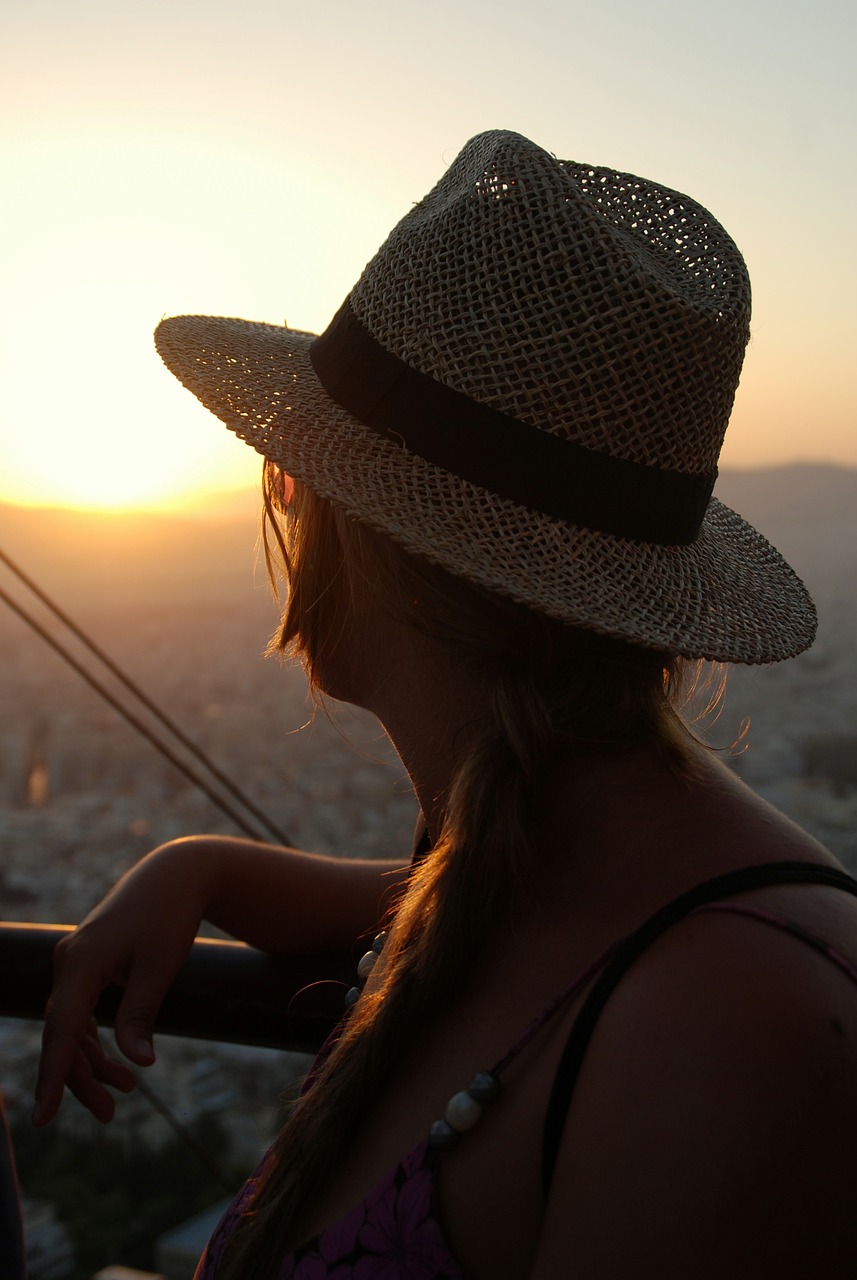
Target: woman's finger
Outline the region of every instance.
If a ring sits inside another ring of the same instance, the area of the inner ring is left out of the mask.
[[[115,1101],[101,1079],[97,1078],[85,1053],[81,1047],[71,1064],[66,1080],[67,1087],[83,1106],[87,1108],[98,1121],[105,1124],[112,1120],[115,1113]]]
[[[40,1125],[47,1123],[58,1110],[67,1078],[92,1024],[94,1008],[107,979],[93,966],[76,962],[77,950],[65,942],[57,945],[54,957],[55,978],[54,985],[46,1010],[36,1090],[36,1103],[33,1114],[33,1124]]]
[[[97,1026],[93,1021],[81,1047],[83,1053],[90,1065],[94,1078],[124,1093],[129,1093],[134,1089],[136,1081],[133,1071],[124,1063],[110,1056],[103,1048]]]
[[[174,977],[174,966],[164,965],[162,956],[148,959],[146,965],[138,964],[129,974],[126,987],[115,1017],[114,1034],[118,1048],[131,1061],[140,1066],[150,1066],[155,1060],[153,1039],[156,1022],[162,1001]]]
[[[35,1104],[32,1120],[38,1126],[45,1124],[56,1114],[61,1102],[66,1081],[79,1054],[83,1030],[77,1025],[78,1019],[56,1014],[52,1015],[49,1009],[42,1037],[42,1047],[35,1093]]]
[[[72,1055],[62,1084],[102,1123],[110,1122],[115,1112],[115,1102],[107,1086],[127,1093],[133,1090],[136,1080],[130,1068],[107,1055],[101,1045],[97,1030],[93,1025]],[[37,1105],[33,1120],[37,1125],[46,1124],[56,1112],[62,1097],[62,1089],[58,1097],[50,1090],[43,1092],[37,1090]]]

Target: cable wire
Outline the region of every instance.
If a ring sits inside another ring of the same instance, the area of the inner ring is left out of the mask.
[[[264,843],[265,837],[254,828],[194,770],[177,756],[168,746],[157,738],[148,726],[129,710],[103,685],[75,659],[71,653],[16,601],[0,587],[0,599],[20,617],[31,629],[63,658],[65,662],[132,726],[143,736],[192,783],[196,786],[251,839]],[[286,838],[281,841],[286,844],[292,843]]]
[[[291,841],[207,756],[145,693],[19,566],[0,549],[0,560],[102,664],[210,773],[220,784],[282,844],[290,845]],[[0,599],[47,644],[102,698],[250,838],[260,842],[265,839],[194,770],[187,765],[132,712],[126,707],[18,602],[0,586]],[[232,1194],[234,1186],[217,1159],[212,1156],[165,1102],[143,1080],[137,1079],[137,1089],[153,1109],[158,1112],[180,1140],[186,1144],[200,1162],[225,1190]]]
[[[239,787],[210,760],[200,747],[187,736],[109,656],[106,652],[65,613],[7,554],[0,549],[0,560],[111,673],[209,772],[276,840],[285,845],[292,844],[288,836],[275,824],[241,791]],[[147,734],[150,741],[154,743],[154,739]]]
[[[218,1160],[211,1154],[186,1125],[179,1120],[167,1103],[163,1101],[147,1082],[137,1075],[135,1089],[164,1120],[173,1131],[180,1141],[184,1142],[210,1174],[230,1196],[234,1196],[236,1189],[235,1181],[228,1176]]]

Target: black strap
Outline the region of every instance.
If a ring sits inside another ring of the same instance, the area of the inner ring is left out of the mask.
[[[637,463],[583,446],[479,402],[409,365],[379,344],[355,315],[347,298],[325,332],[312,343],[309,355],[318,378],[331,398],[374,432],[456,476],[545,515],[619,536],[665,545],[686,545],[696,540],[718,473],[692,474]]]
[[[614,989],[639,956],[667,930],[700,906],[731,897],[738,893],[773,885],[801,883],[814,883],[842,889],[857,897],[857,880],[836,869],[819,864],[799,862],[778,862],[748,867],[713,878],[684,893],[658,911],[631,935],[610,959],[591,989],[572,1027],[554,1079],[545,1117],[542,1148],[542,1179],[545,1198],[549,1191],[562,1137],[564,1126],[583,1059],[600,1016]]]

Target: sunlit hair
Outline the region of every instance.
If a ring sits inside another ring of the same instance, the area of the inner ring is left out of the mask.
[[[448,796],[441,833],[430,854],[415,868],[390,920],[382,982],[358,1001],[333,1050],[277,1138],[243,1223],[231,1240],[218,1280],[270,1276],[285,1251],[301,1243],[321,1190],[382,1085],[384,1066],[456,989],[462,972],[490,937],[507,923],[512,905],[537,861],[540,800],[554,762],[571,749],[620,748],[647,741],[662,752],[679,775],[693,773],[690,735],[675,705],[694,670],[675,657],[576,629],[518,605],[412,555],[297,483],[287,511],[281,509],[282,480],[276,468],[266,463],[264,483],[266,533],[264,544],[270,574],[285,573],[289,595],[272,648],[300,654],[312,683],[324,687],[325,664],[341,645],[359,635],[369,609],[381,609],[444,646],[482,688],[485,720],[473,726]]]
[[[701,686],[702,665],[567,625],[514,602],[411,554],[296,481],[287,510],[281,506],[282,480],[278,467],[266,462],[263,479],[264,507],[263,550],[273,586],[284,576],[288,591],[281,624],[269,647],[272,652],[289,651],[302,659],[313,689],[323,686],[323,662],[346,640],[360,639],[368,608],[382,608],[412,628],[447,646],[489,682],[506,671],[534,692],[539,688],[561,690],[561,721],[569,738],[615,745],[651,738],[675,757],[680,768],[686,753],[687,729],[676,709],[688,702]]]

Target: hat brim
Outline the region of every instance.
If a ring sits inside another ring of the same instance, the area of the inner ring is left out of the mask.
[[[258,322],[202,316],[178,316],[162,321],[155,334],[156,348],[170,371],[235,434],[299,481],[412,552],[452,572],[572,625],[677,655],[749,664],[769,663],[792,657],[809,647],[816,634],[817,614],[806,587],[774,547],[740,516],[713,497],[696,540],[687,546],[667,546],[630,540],[554,519],[499,497],[428,462],[369,429],[329,398],[317,377],[308,354],[314,335]]]

